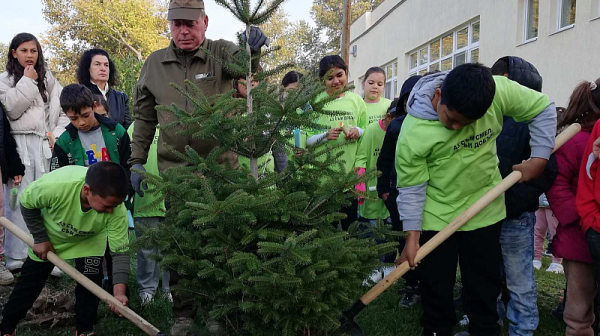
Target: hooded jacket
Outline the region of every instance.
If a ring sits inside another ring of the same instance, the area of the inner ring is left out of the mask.
[[[547,164],[543,175],[537,179],[523,183],[518,183],[505,192],[505,199],[507,219],[517,219],[525,212],[535,212],[539,207],[539,197],[551,187],[556,178],[558,171],[555,157],[551,156]],[[512,117],[504,117],[502,131],[496,140],[499,167],[502,178],[506,177],[513,171],[512,166],[530,158],[531,153],[529,129],[527,123],[517,122]],[[508,78],[528,88],[541,92],[542,86],[542,78],[535,67],[530,63],[519,57],[508,56],[500,59],[508,62]]]
[[[591,156],[594,141],[600,137],[600,120],[594,126],[592,133],[587,143],[581,159],[576,197],[576,206],[578,215],[581,216],[581,228],[583,233],[587,232],[590,228],[600,232],[600,160]]]
[[[377,170],[382,172],[377,181],[377,188],[378,196],[381,198],[383,194],[392,192],[392,196],[395,196],[396,192],[397,176],[394,164],[395,160],[396,145],[402,124],[406,115],[403,102],[409,95],[414,86],[422,76],[412,76],[405,81],[402,86],[399,98],[391,104],[395,107],[398,117],[391,121],[386,131],[380,154],[377,161]]]
[[[503,115],[511,116],[518,121],[529,121],[531,140],[531,156],[548,159],[553,149],[556,124],[555,105],[544,95],[524,87],[504,77],[494,76],[495,94],[491,106],[481,118],[459,130],[448,130],[440,122],[431,102],[437,88],[441,87],[448,72],[442,72],[421,78],[410,94],[407,106],[408,115],[403,123],[396,149],[396,168],[398,176],[398,208],[405,232],[422,230],[439,231],[458,216],[501,181],[497,158],[495,140],[502,129]],[[504,199],[501,195],[459,230],[468,231],[488,226],[498,222],[506,217]]]
[[[16,141],[10,132],[10,125],[5,113],[2,105],[0,103],[0,170],[2,173],[2,183],[6,184],[9,178],[20,175],[23,176],[25,172],[25,167],[21,162],[17,149]]]

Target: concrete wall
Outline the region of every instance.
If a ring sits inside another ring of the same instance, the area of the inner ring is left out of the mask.
[[[539,29],[537,39],[523,44],[524,0],[386,0],[369,15],[364,15],[351,26],[351,46],[357,45],[357,57],[350,56],[350,81],[354,80],[357,87],[356,91],[360,92],[360,84],[358,80],[370,66],[382,66],[397,58],[399,66],[398,81],[400,85],[408,77],[409,53],[432,40],[468,22],[478,18],[481,22],[480,35],[480,62],[490,66],[499,58],[506,55],[520,56],[534,64],[540,72],[544,80],[543,91],[561,106],[566,106],[570,95],[575,86],[582,80],[593,80],[600,77],[600,13],[599,0],[577,0],[577,8],[575,25],[569,29],[556,32],[558,0],[539,0]]]

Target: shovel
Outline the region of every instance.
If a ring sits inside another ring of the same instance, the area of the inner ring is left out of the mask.
[[[484,195],[425,244],[421,246],[416,255],[415,259],[415,263],[419,262],[461,227],[465,224],[499,196],[515,184],[520,181],[522,174],[520,171],[513,171],[498,184]],[[336,335],[362,336],[363,333],[359,326],[354,321],[354,317],[366,307],[370,303],[386,290],[410,269],[408,262],[404,262],[396,268],[357,301],[348,311],[344,312],[344,316],[340,322],[342,326],[336,331]],[[573,124],[556,137],[554,152],[581,130],[580,124]]]
[[[99,298],[108,305],[113,305],[125,317],[147,334],[154,336],[165,336],[165,334],[145,320],[112,296],[59,257],[53,252],[49,251],[46,258],[53,264]],[[32,248],[34,244],[33,237],[26,233],[14,224],[4,217],[0,217],[0,225],[8,230]]]

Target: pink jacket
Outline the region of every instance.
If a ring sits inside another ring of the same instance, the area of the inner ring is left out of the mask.
[[[551,208],[559,222],[557,230],[553,240],[553,252],[556,257],[572,260],[591,263],[592,259],[588,247],[587,241],[580,224],[580,218],[577,212],[576,205],[576,197],[580,166],[585,148],[591,133],[589,129],[584,129],[577,134],[560,148],[555,154],[557,160],[558,170],[558,175],[555,182],[546,194]]]

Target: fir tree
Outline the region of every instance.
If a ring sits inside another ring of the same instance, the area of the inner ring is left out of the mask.
[[[176,127],[180,135],[216,141],[217,146],[205,159],[189,148],[183,153],[172,153],[190,164],[186,167],[167,169],[160,177],[144,174],[156,193],[165,194],[168,207],[166,221],[154,230],[147,230],[141,240],[142,244],[157,247],[164,257],[159,258],[161,265],[176,270],[183,278],[174,289],[195,300],[200,307],[198,321],[213,319],[219,321],[229,335],[320,335],[336,329],[343,312],[365,291],[362,282],[379,264],[379,255],[395,252],[395,243],[375,244],[375,238],[383,239],[392,235],[388,226],[380,223],[368,239],[369,232],[359,231],[356,223],[346,233],[333,226],[344,215],[338,211],[356,197],[353,186],[376,175],[372,170],[359,178],[355,173],[340,174],[342,163],[340,154],[332,155],[333,146],[317,150],[311,147],[300,151],[294,148],[292,129],[324,128],[314,122],[320,113],[336,115],[340,112],[324,112],[322,107],[334,98],[316,100],[325,89],[320,81],[305,76],[298,87],[284,98],[279,87],[268,83],[268,77],[287,69],[290,65],[282,65],[273,70],[254,74],[254,78],[261,81],[258,87],[251,89],[252,63],[256,63],[247,44],[240,38],[240,52],[221,65],[231,74],[246,76],[248,99],[233,98],[233,91],[218,96],[204,97],[191,81],[184,88],[176,87],[196,107],[192,114],[174,105],[159,107],[173,112],[177,121],[165,127]],[[247,33],[252,25],[264,23],[284,0],[261,1],[252,9],[249,0],[215,0],[245,24]],[[282,173],[271,172],[257,162],[276,146],[290,152],[288,168]],[[236,155],[250,160],[250,169],[237,165]],[[263,54],[278,51],[268,48]]]

